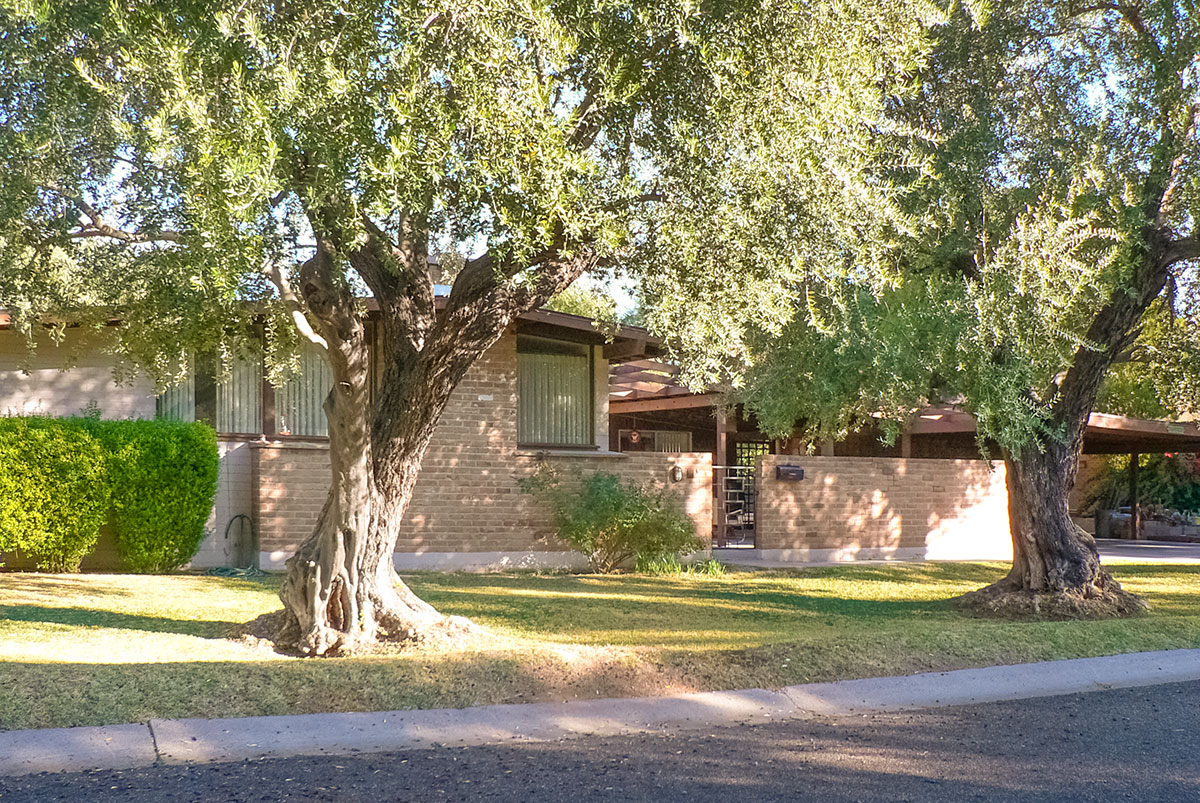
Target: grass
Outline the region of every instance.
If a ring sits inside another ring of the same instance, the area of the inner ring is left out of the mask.
[[[415,646],[391,654],[328,660],[291,659],[265,648],[223,638],[230,626],[279,607],[276,576],[254,581],[185,575],[159,576],[0,574],[0,729],[119,723],[158,717],[221,716],[438,707],[765,686],[1136,651],[1200,646],[1200,565],[1115,565],[1110,568],[1128,589],[1148,597],[1153,612],[1142,619],[1074,622],[1002,622],[965,618],[950,609],[948,598],[999,578],[1005,566],[957,563],[855,566],[772,572],[731,572],[724,578],[506,574],[420,574],[407,577],[416,591],[444,612],[469,616],[493,635],[452,650]]]

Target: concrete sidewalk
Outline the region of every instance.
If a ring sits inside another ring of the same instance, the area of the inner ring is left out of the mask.
[[[882,678],[799,685],[776,690],[755,689],[653,698],[628,698],[546,704],[500,705],[475,708],[213,719],[156,720],[131,725],[0,732],[0,775],[145,767],[150,765],[216,762],[303,755],[343,755],[449,745],[478,745],[520,741],[546,741],[586,735],[608,735],[708,728],[713,726],[1014,700],[1117,688],[1200,680],[1200,650],[1175,650]]]

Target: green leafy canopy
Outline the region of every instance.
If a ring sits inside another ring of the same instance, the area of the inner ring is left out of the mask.
[[[899,88],[877,96],[878,123],[854,137],[831,133],[836,147],[854,147],[867,187],[830,180],[815,187],[766,168],[755,173],[746,191],[714,211],[721,220],[751,217],[759,228],[751,241],[705,235],[680,244],[678,268],[657,278],[654,324],[664,332],[682,331],[689,317],[703,322],[675,341],[695,380],[729,382],[772,432],[790,435],[797,424],[810,440],[839,436],[874,419],[892,436],[922,404],[946,400],[960,403],[977,417],[981,437],[1015,452],[1046,437],[1070,436],[1091,407],[1108,366],[1134,358],[1153,373],[1154,397],[1165,413],[1196,409],[1195,314],[1200,168],[1196,130],[1200,113],[1200,11],[1193,2],[1163,1],[1108,6],[1049,1],[994,4],[983,13],[957,9],[927,34]],[[819,198],[837,197],[848,186],[860,192],[823,219],[805,214]],[[709,264],[700,287],[691,279]],[[1112,385],[1101,400],[1115,404]]]
[[[880,108],[920,65],[922,27],[943,17],[925,3],[801,3],[784,0],[569,0],[522,2],[355,0],[188,2],[160,0],[0,0],[0,155],[7,167],[0,189],[0,303],[28,335],[47,318],[94,325],[129,364],[167,383],[183,374],[189,349],[236,354],[253,315],[266,314],[272,364],[285,366],[298,338],[262,268],[295,266],[312,254],[316,229],[338,249],[340,281],[361,291],[364,281],[347,256],[380,231],[399,255],[445,251],[488,256],[500,287],[535,286],[547,253],[590,252],[599,268],[657,272],[711,246],[714,256],[692,274],[698,285],[721,287],[720,253],[747,247],[764,266],[780,232],[762,232],[764,213],[785,192],[795,233],[819,231],[873,193],[868,164]],[[100,328],[118,309],[127,326]]]

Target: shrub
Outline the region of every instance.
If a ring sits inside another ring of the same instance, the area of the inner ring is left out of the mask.
[[[94,548],[109,507],[109,490],[105,479],[106,463],[102,446],[79,421],[33,417],[0,418],[0,552],[18,552],[35,560],[39,568],[55,571],[76,571],[83,557]]]
[[[546,501],[552,509],[559,537],[586,556],[593,570],[602,573],[611,573],[631,561],[638,565],[646,565],[682,555],[703,548],[703,542],[695,536],[695,526],[669,494],[634,483],[624,483],[616,474],[598,473],[564,484],[556,471],[544,465],[535,475],[523,482],[523,488]]]
[[[35,559],[39,568],[55,571],[77,571],[83,557],[94,548],[104,521],[111,521],[118,549],[126,568],[136,572],[168,571],[186,564],[199,548],[216,489],[218,458],[214,431],[205,425],[163,421],[102,421],[89,416],[63,419],[36,417],[0,418],[0,552],[16,551]]]
[[[143,573],[170,571],[184,565],[194,556],[205,536],[205,525],[211,510],[218,474],[218,457],[215,434],[211,427],[200,423],[183,423],[163,420],[149,421],[99,421],[92,427],[108,452],[112,519],[117,545],[128,570]]]
[[[1200,511],[1200,459],[1197,454],[1173,453],[1145,455],[1139,471],[1139,497],[1141,504],[1152,513],[1155,509],[1178,511]],[[1130,504],[1129,456],[1115,455],[1107,458],[1104,468],[1095,475],[1083,489],[1085,509],[1112,509]]]

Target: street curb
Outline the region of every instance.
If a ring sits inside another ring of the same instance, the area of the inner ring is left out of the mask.
[[[761,689],[709,692],[650,698],[623,698],[555,703],[497,705],[474,708],[362,713],[336,713],[241,718],[160,720],[128,725],[0,732],[0,775],[145,767],[157,764],[191,764],[306,755],[343,755],[451,745],[462,746],[680,730],[811,717],[894,711],[1023,699],[1111,689],[1200,680],[1200,650],[1173,650],[891,677],[797,685],[774,691]]]

